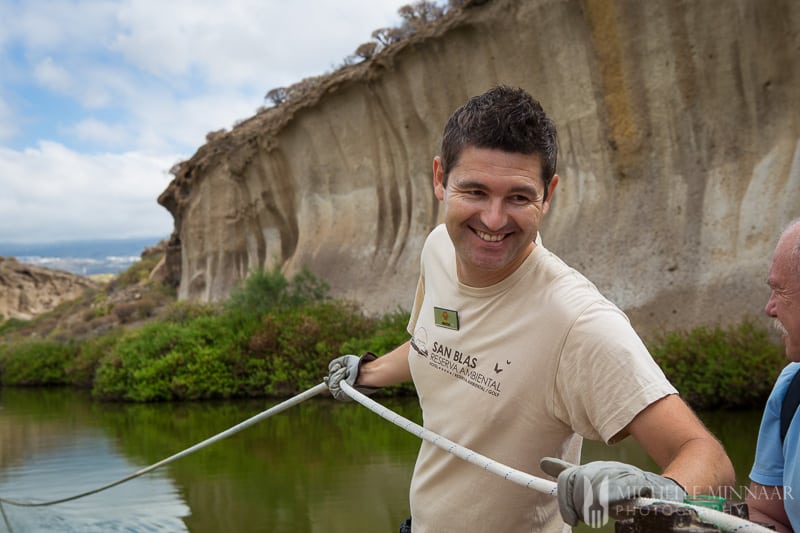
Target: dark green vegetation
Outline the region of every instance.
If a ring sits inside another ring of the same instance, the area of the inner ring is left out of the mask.
[[[147,279],[156,258],[145,258],[122,274],[103,291],[88,292],[80,301],[68,303],[30,323],[10,320],[0,325],[0,384],[7,386],[67,385],[90,389],[95,399],[136,402],[292,395],[318,384],[325,375],[328,362],[339,354],[372,351],[380,355],[406,341],[408,313],[399,310],[382,317],[367,316],[353,303],[329,299],[327,285],[305,270],[288,281],[279,270],[253,272],[224,304],[195,304],[175,301],[173,291]],[[782,346],[771,340],[766,329],[750,322],[738,326],[670,333],[647,342],[655,358],[686,400],[697,409],[761,407],[780,369],[786,364]],[[414,393],[412,384],[381,390],[382,395]],[[126,299],[118,295],[136,295]]]
[[[68,339],[66,327],[58,327],[62,313],[77,313],[77,304],[66,305],[33,321],[44,325],[44,335],[25,322],[16,321],[3,323],[4,342],[0,347],[0,380],[5,386],[66,385],[91,388],[94,397],[105,400],[150,401],[292,395],[318,384],[327,373],[327,363],[338,354],[371,350],[380,353],[405,341],[405,324],[409,315],[399,311],[383,317],[368,317],[353,304],[327,298],[327,286],[305,270],[288,281],[278,270],[253,272],[223,305],[172,303],[165,305],[146,304],[144,312],[139,303],[167,291],[159,287],[145,292],[148,265],[136,264],[114,281],[116,291],[94,293],[83,320],[91,323],[96,317],[113,317],[99,328],[87,328],[96,333],[81,340]],[[112,304],[110,295],[130,290],[139,286],[140,298],[123,304]],[[410,384],[383,391],[387,394],[412,391]]]
[[[783,346],[770,340],[767,330],[752,323],[746,322],[731,328],[697,328],[689,332],[670,333],[650,342],[648,346],[656,360],[687,402],[698,409],[735,408],[762,407],[780,370],[788,363]]]

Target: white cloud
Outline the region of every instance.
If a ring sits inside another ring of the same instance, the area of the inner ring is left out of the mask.
[[[104,154],[89,156],[72,151],[57,143],[42,142],[37,148],[30,148],[21,152],[0,148],[0,221],[0,241],[16,240],[45,241],[102,237],[156,236],[170,234],[172,227],[172,218],[164,208],[158,205],[156,199],[169,183],[168,167],[175,161],[175,156],[156,156],[138,153]]]
[[[117,124],[112,124],[95,119],[91,118],[80,121],[72,129],[73,134],[79,139],[96,144],[110,146],[123,146],[125,142],[130,140],[127,128]]]
[[[248,97],[235,91],[200,94],[181,99],[166,95],[149,94],[144,96],[148,102],[132,106],[133,122],[137,125],[138,145],[148,150],[162,150],[171,146],[187,147],[185,151],[188,156],[205,142],[206,133],[223,128],[230,129],[235,121],[252,116],[256,111],[253,94]]]
[[[65,68],[55,63],[53,59],[48,56],[41,60],[34,68],[34,77],[38,83],[49,89],[59,92],[66,92],[71,88],[72,84],[71,76]]]
[[[226,0],[37,0],[33,2],[0,1],[0,18],[14,22],[0,27],[0,146],[0,240],[37,240],[169,234],[173,219],[156,201],[171,179],[167,169],[187,158],[205,142],[206,132],[232,127],[234,122],[254,115],[268,90],[330,71],[370,37],[372,30],[398,23],[397,9],[408,0],[301,0]]]
[[[216,0],[186,0],[170,3],[170,11],[166,14],[161,0],[142,0],[125,5],[120,9],[119,20],[121,31],[115,39],[114,47],[133,64],[142,69],[163,76],[185,75],[195,70],[211,84],[229,86],[256,85],[267,91],[270,78],[281,84],[299,81],[302,77],[321,74],[353,52],[359,44],[368,40],[374,28],[389,25],[396,18],[396,11],[404,2],[392,1],[359,0],[288,2],[281,0],[229,0],[222,8]]]
[[[17,131],[15,118],[15,114],[7,102],[0,96],[0,142],[4,141],[14,136]]]
[[[55,51],[65,54],[97,47],[107,41],[114,28],[113,22],[119,4],[113,0],[39,0],[32,2],[11,2],[3,0],[0,11],[7,16],[4,20],[14,22],[6,25],[6,40],[19,40],[26,49],[35,54],[47,53]]]

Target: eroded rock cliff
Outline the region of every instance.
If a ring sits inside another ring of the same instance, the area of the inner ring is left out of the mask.
[[[366,62],[330,76],[319,93],[301,104],[260,113],[228,132],[219,133],[178,169],[175,179],[159,199],[176,221],[166,260],[182,299],[221,300],[250,269],[279,263],[290,276],[304,265],[331,284],[334,294],[360,301],[368,311],[409,308],[418,271],[418,254],[427,233],[441,218],[431,185],[431,164],[446,117],[469,97],[499,83],[524,87],[539,100],[560,128],[559,188],[542,230],[544,244],[596,282],[599,288],[628,312],[636,326],[646,334],[666,328],[733,322],[758,316],[768,294],[764,282],[772,248],[782,227],[800,212],[800,4],[792,0],[708,0],[703,2],[616,0],[589,2],[574,0],[495,0],[465,9]]]
[[[11,318],[29,320],[41,314],[52,310],[61,303],[75,299],[82,295],[86,289],[100,286],[88,278],[62,271],[49,269],[19,262],[12,258],[0,258],[0,321]]]

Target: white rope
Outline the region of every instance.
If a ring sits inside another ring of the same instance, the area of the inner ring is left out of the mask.
[[[493,460],[458,444],[407,419],[372,400],[342,380],[340,384],[343,391],[352,399],[392,423],[451,454],[507,480],[554,497],[557,493],[557,483],[531,475]],[[708,508],[677,502],[668,502],[671,504],[695,510],[702,521],[715,525],[725,532],[743,532],[768,533],[772,530],[735,516]],[[661,501],[648,498],[638,498],[631,502],[636,507],[646,506]]]
[[[407,419],[372,400],[358,391],[343,380],[339,383],[343,391],[351,398],[380,416],[422,439],[470,463],[480,467],[507,480],[552,496],[557,494],[557,483],[536,477],[493,460],[449,440]]]
[[[149,466],[111,483],[92,490],[71,496],[55,500],[40,502],[25,502],[12,500],[0,497],[0,504],[5,504],[23,507],[36,507],[53,505],[70,501],[98,493],[131,480],[165,465],[236,433],[260,421],[270,417],[321,393],[327,390],[327,385],[323,382],[236,425],[186,449]]]

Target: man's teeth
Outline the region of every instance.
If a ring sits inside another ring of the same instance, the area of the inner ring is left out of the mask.
[[[503,234],[494,235],[486,233],[480,231],[476,231],[477,234],[482,240],[490,242],[498,242],[504,238]]]

